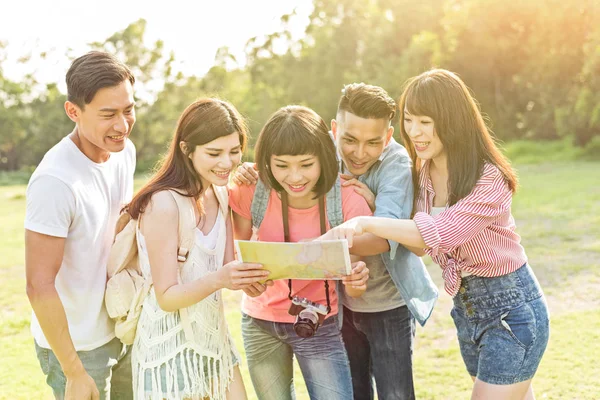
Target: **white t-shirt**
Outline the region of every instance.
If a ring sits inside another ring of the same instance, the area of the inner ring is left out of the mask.
[[[84,155],[68,136],[47,152],[30,179],[26,194],[27,201],[25,229],[51,236],[66,238],[63,260],[55,281],[55,286],[66,312],[70,335],[77,351],[89,351],[104,345],[115,337],[114,326],[107,313],[104,302],[104,295],[107,278],[106,263],[114,235],[115,224],[122,206],[132,199],[133,191],[133,176],[135,168],[135,146],[128,139],[124,151],[113,153],[105,163],[97,164]],[[38,345],[44,348],[50,347],[33,312],[31,326],[31,331]]]
[[[344,294],[343,299],[343,305],[354,312],[371,313],[382,312],[394,309],[405,305],[405,302],[393,281],[380,254],[372,256],[362,257],[369,269],[368,290],[363,293],[360,297],[352,297]]]

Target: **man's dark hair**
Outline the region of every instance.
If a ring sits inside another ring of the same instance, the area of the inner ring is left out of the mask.
[[[377,86],[369,85],[362,83],[353,83],[344,86],[339,102],[337,114],[340,116],[341,111],[346,111],[361,118],[370,119],[386,119],[391,121],[394,117],[396,112],[396,103],[383,88]]]
[[[92,101],[98,90],[109,87],[117,86],[127,79],[133,86],[135,79],[130,69],[115,57],[109,53],[97,51],[91,51],[73,61],[66,75],[67,91],[67,100],[83,108]]]

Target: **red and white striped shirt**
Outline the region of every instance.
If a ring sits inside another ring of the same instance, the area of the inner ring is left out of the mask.
[[[515,223],[511,213],[512,193],[501,172],[493,164],[485,163],[483,173],[469,194],[433,218],[430,214],[435,195],[429,173],[430,160],[426,160],[420,172],[419,181],[419,193],[414,220],[427,247],[425,251],[442,268],[446,291],[453,297],[457,294],[461,284],[461,271],[483,277],[497,277],[513,272],[527,262],[527,257],[523,248],[520,244],[520,237],[515,231]]]

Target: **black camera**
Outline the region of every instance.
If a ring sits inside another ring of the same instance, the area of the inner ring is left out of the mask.
[[[315,334],[318,328],[323,322],[328,312],[327,307],[318,303],[314,303],[307,299],[298,296],[294,296],[289,310],[289,314],[296,316],[296,320],[293,325],[294,330],[299,337],[306,338],[310,338]]]

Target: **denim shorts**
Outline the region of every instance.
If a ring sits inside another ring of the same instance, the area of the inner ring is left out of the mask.
[[[538,367],[547,345],[549,337],[549,317],[545,298],[537,280],[529,265],[525,264],[514,272],[500,277],[487,278],[471,275],[463,278],[459,292],[454,298],[454,305],[451,314],[456,326],[461,353],[469,374],[486,383],[501,385],[508,385],[532,379]]]

